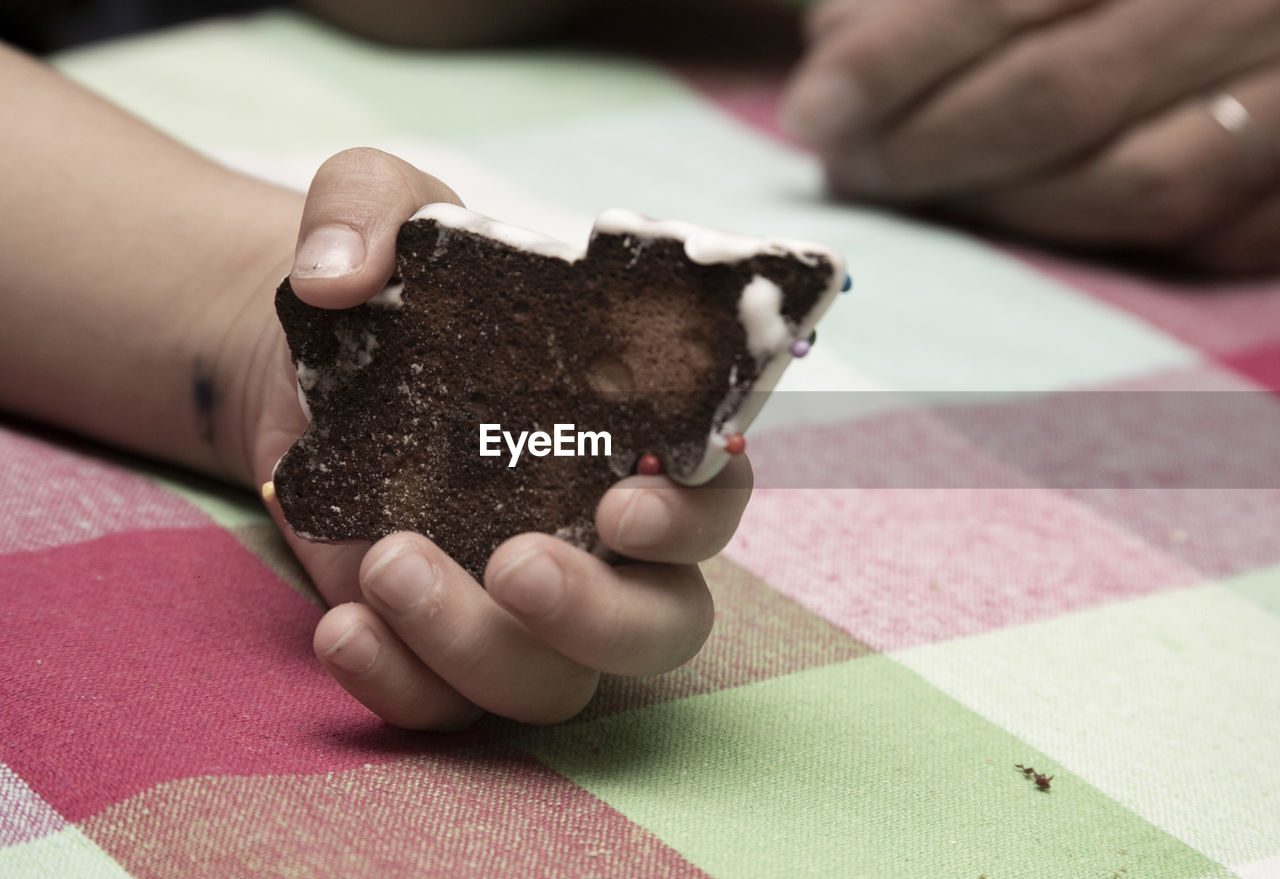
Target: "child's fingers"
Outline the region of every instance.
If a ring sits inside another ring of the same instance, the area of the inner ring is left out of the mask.
[[[329,610],[317,627],[313,641],[316,655],[327,670],[351,695],[388,723],[404,728],[443,731],[463,728],[475,721],[482,712],[420,662],[395,633],[366,604],[346,603]]]
[[[294,263],[290,276],[292,288],[299,298],[315,306],[335,308],[350,307],[366,301],[383,287],[394,271],[394,248],[399,227],[422,205],[443,201],[461,205],[457,195],[442,182],[398,158],[372,148],[358,148],[338,153],[320,166],[310,186],[304,208]]]
[[[583,666],[618,675],[660,674],[687,662],[700,648],[712,628],[715,607],[697,566],[633,564],[616,567],[548,535],[526,533],[503,544],[492,556],[484,577],[490,595],[548,645]]]
[[[365,598],[417,658],[464,698],[483,709],[524,722],[545,723],[561,721],[577,713],[592,697],[599,680],[599,672],[579,665],[552,649],[494,601],[475,580],[429,540],[419,534],[397,533],[375,544],[366,557],[360,577]]]
[[[680,487],[663,476],[632,476],[611,488],[598,505],[596,516],[597,531],[609,548],[627,557],[645,561],[679,564],[693,564],[712,557],[726,545],[736,529],[750,496],[753,482],[751,467],[745,456],[736,456],[710,482],[698,487]]]

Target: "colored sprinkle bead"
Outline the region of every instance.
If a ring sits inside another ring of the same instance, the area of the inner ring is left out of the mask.
[[[790,347],[790,353],[797,358],[801,358],[807,355],[815,343],[817,338],[816,329],[813,329],[807,338],[808,339],[794,340]]]
[[[840,292],[846,292],[850,290],[852,285],[852,278],[847,272]]]
[[[731,455],[737,455],[741,454],[745,451],[746,445],[745,439],[741,433],[736,433],[725,437],[724,443],[724,448],[727,453]]]
[[[637,470],[638,474],[648,476],[661,475],[663,468],[660,460],[656,455],[650,454],[646,454],[640,457],[637,466]]]

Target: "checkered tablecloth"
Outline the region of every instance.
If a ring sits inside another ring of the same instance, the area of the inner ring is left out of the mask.
[[[650,680],[609,680],[581,718],[541,729],[488,719],[461,735],[410,734],[388,728],[347,697],[313,661],[309,637],[323,610],[254,498],[10,421],[0,426],[0,877],[773,877],[1171,879],[1280,877],[1280,350],[1280,280],[1225,284],[1155,279],[821,199],[815,160],[773,130],[778,71],[710,70],[566,47],[433,55],[373,48],[283,12],[187,27],[58,57],[60,69],[222,161],[302,188],[325,156],[352,145],[378,145],[447,180],[474,209],[574,241],[611,205],[746,232],[822,240],[846,253],[857,286],[830,311],[811,355],[795,364],[749,440],[760,486],[730,547],[705,567],[718,604],[717,628],[702,654],[676,673]],[[1054,777],[1045,793],[1015,763]]]

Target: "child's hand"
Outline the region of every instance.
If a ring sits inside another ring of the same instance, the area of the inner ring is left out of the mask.
[[[319,659],[344,688],[381,717],[398,726],[439,730],[464,726],[486,711],[528,722],[554,722],[572,717],[591,699],[602,673],[637,675],[666,672],[693,657],[709,633],[713,617],[712,600],[696,564],[718,553],[732,535],[750,494],[751,472],[745,458],[735,458],[713,482],[697,489],[680,488],[664,477],[630,477],[608,491],[597,508],[597,530],[609,548],[634,561],[614,567],[549,535],[527,534],[511,538],[492,555],[481,586],[424,536],[406,533],[391,535],[375,544],[325,545],[300,540],[275,514],[287,539],[331,608],[316,629],[314,644]],[[299,298],[321,307],[351,307],[376,294],[393,274],[396,232],[420,205],[439,201],[461,202],[446,186],[402,161],[376,150],[353,150],[336,155],[320,168],[308,193],[291,283]],[[261,415],[250,437],[256,479],[269,480],[272,466],[305,427],[283,334],[275,333],[269,346],[276,361],[257,408]]]
[[[27,123],[0,137],[0,167],[22,171],[0,175],[0,198],[16,218],[0,237],[0,408],[228,479],[260,485],[306,425],[285,340],[272,306],[275,287],[287,271],[297,294],[316,306],[354,306],[379,291],[392,273],[397,228],[422,204],[457,198],[444,184],[389,156],[369,149],[342,153],[321,167],[307,198],[214,164],[59,76],[44,65],[0,45],[0,103]],[[326,600],[334,606],[316,631],[316,646],[323,662],[351,693],[393,724],[429,728],[460,727],[484,709],[532,722],[567,718],[588,701],[601,671],[631,674],[668,670],[696,652],[712,623],[711,601],[693,563],[716,553],[732,532],[750,491],[748,465],[738,460],[716,483],[727,490],[678,490],[661,478],[634,478],[608,493],[598,510],[598,529],[611,547],[642,562],[613,568],[547,536],[521,535],[495,553],[483,590],[421,536],[394,535],[373,546],[308,544],[280,526]],[[296,266],[283,261],[301,217]],[[551,597],[547,570],[564,575],[558,601]],[[110,222],[84,205],[108,206]],[[406,601],[411,586],[423,591],[420,602]]]

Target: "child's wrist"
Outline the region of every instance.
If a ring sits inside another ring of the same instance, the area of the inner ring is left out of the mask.
[[[258,436],[269,403],[268,384],[274,379],[273,372],[281,369],[283,339],[274,313],[274,291],[288,270],[290,261],[287,257],[276,260],[275,265],[261,273],[261,280],[251,285],[243,305],[223,327],[215,381],[224,395],[216,407],[216,421],[210,440],[214,456],[225,475],[239,483],[252,486],[258,482]]]
[[[279,381],[285,355],[283,337],[274,311],[274,292],[290,268],[302,197],[288,192],[283,200],[276,192],[275,223],[253,241],[253,250],[227,282],[207,311],[207,334],[213,361],[203,377],[193,370],[192,400],[198,424],[208,427],[202,437],[208,444],[219,473],[238,483],[253,486],[259,479],[259,434],[270,404],[278,401],[270,394],[271,383]],[[199,384],[202,378],[209,383],[205,388]]]

